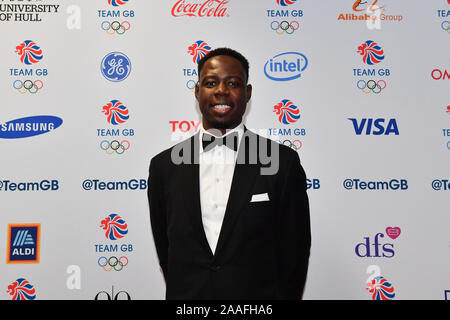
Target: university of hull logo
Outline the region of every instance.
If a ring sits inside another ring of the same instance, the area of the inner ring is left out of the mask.
[[[278,81],[288,81],[300,78],[303,71],[307,68],[308,64],[308,59],[304,54],[297,52],[286,52],[278,54],[271,58],[265,63],[264,68],[264,73],[269,80]]]
[[[20,57],[20,61],[25,64],[27,65],[31,65],[36,63],[40,61],[43,57],[42,50],[36,43],[31,40],[25,40],[24,42],[17,46],[15,51]]]
[[[30,116],[32,117],[27,117],[9,121],[5,123],[0,123],[0,139],[10,139],[25,138],[34,136],[39,135],[50,132],[54,130],[60,126],[64,122],[61,118],[53,116]]]
[[[372,65],[376,64],[380,62],[384,59],[384,52],[382,48],[376,43],[373,41],[369,40],[364,43],[358,47],[358,53],[363,56],[363,61],[365,64]]]
[[[129,58],[125,54],[118,52],[111,52],[104,57],[101,63],[101,71],[104,77],[108,80],[114,82],[119,82],[125,80],[129,75],[131,71],[131,62]]]
[[[193,62],[198,64],[198,63],[205,55],[211,51],[211,47],[205,42],[201,40],[200,40],[195,42],[195,43],[188,47],[188,53],[193,56]]]
[[[102,112],[107,116],[107,120],[109,124],[116,125],[124,123],[129,119],[129,112],[126,106],[125,106],[118,100],[111,100],[111,101],[104,106],[103,105]]]
[[[124,219],[123,219],[118,215],[114,213],[113,213],[101,221],[101,223],[100,227],[104,230],[105,230],[105,237],[110,240],[116,240],[124,237],[128,232],[127,224]]]
[[[12,300],[35,300],[36,296],[36,294],[34,286],[30,284],[27,280],[23,278],[19,278],[8,286],[7,292],[12,298]]]
[[[283,100],[274,106],[274,111],[278,117],[279,122],[283,124],[288,124],[295,123],[299,118],[300,120],[300,112],[299,108],[295,105],[294,106],[293,102],[287,99],[283,99]]]
[[[172,8],[171,13],[173,17],[181,17],[185,16],[194,17],[229,17],[226,6],[229,2],[229,0],[178,0]]]
[[[40,243],[40,224],[8,224],[7,262],[8,264],[21,263],[39,263]]]
[[[382,276],[378,276],[366,283],[366,290],[368,290],[371,295],[372,300],[392,300],[395,296],[394,289],[393,285],[389,282]]]

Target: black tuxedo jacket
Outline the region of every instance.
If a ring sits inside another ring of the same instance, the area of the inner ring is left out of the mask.
[[[148,190],[151,223],[156,249],[167,286],[166,299],[301,299],[306,278],[311,240],[309,210],[305,174],[296,151],[246,130],[239,149],[226,210],[215,253],[211,251],[203,227],[199,191],[198,134],[155,156],[150,163]],[[275,175],[261,175],[261,169],[267,166],[267,161],[260,154],[260,150],[279,151],[279,169]],[[252,195],[266,193],[271,201],[251,202]],[[180,164],[179,156],[185,160]]]

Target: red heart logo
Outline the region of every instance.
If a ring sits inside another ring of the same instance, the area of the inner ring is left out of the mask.
[[[401,234],[401,229],[398,227],[387,227],[386,229],[386,233],[390,238],[395,239]]]

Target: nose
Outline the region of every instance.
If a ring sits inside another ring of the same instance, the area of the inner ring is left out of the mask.
[[[220,81],[216,87],[215,94],[220,95],[224,95],[229,93],[227,85],[225,81]]]

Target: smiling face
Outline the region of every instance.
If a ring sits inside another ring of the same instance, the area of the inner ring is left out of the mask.
[[[195,91],[195,95],[198,102],[203,117],[202,121],[205,129],[219,129],[224,134],[227,129],[233,129],[241,123],[243,115],[246,109],[246,104],[250,100],[252,88],[251,85],[247,85],[247,77],[244,68],[238,59],[225,55],[219,55],[210,58],[205,63],[199,76],[199,82],[196,86]]]

